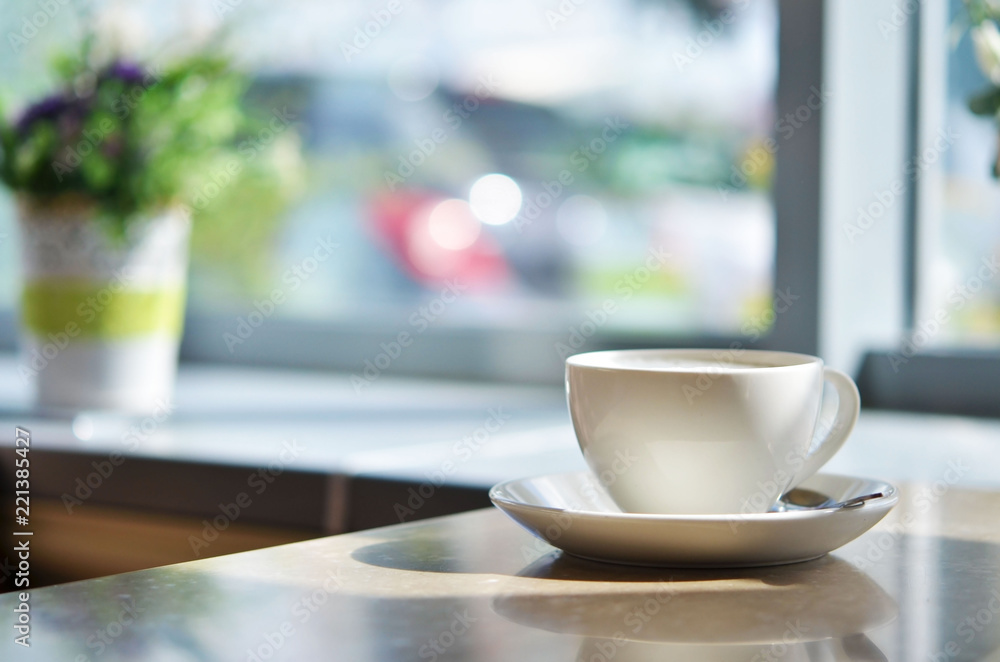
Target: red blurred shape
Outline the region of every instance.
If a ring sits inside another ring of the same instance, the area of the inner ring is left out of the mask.
[[[484,230],[470,246],[461,250],[451,250],[438,245],[430,236],[427,220],[432,209],[448,198],[437,193],[416,189],[410,189],[379,195],[369,202],[369,229],[377,243],[400,269],[416,282],[426,286],[437,286],[454,279],[473,290],[491,290],[504,286],[509,282],[510,268],[497,242]]]

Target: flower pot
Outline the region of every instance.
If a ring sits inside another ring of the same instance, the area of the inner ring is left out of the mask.
[[[43,410],[111,409],[133,413],[151,412],[171,399],[184,313],[190,220],[179,210],[168,210],[130,224],[122,237],[113,237],[85,204],[40,205],[21,201],[20,214],[23,272],[23,287],[21,304],[22,358],[19,368],[23,380],[36,383],[36,405]]]

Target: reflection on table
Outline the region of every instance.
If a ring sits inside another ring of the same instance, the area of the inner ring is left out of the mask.
[[[941,486],[904,485],[900,504],[878,527],[831,555],[802,564],[723,571],[628,567],[585,561],[562,555],[524,532],[497,511],[481,511],[32,591],[32,659],[87,660],[256,660],[281,659],[394,660],[741,660],[985,660],[1000,656],[1000,530],[996,523],[1000,493]],[[0,646],[3,659],[29,659],[8,637]],[[0,610],[14,607],[13,595],[0,597]]]

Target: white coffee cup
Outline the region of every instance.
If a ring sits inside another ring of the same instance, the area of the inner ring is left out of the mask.
[[[566,360],[566,383],[570,414],[585,461],[624,512],[674,514],[749,514],[768,511],[784,493],[813,474],[839,450],[852,431],[860,409],[860,398],[854,382],[844,373],[824,366],[820,358],[803,354],[759,350],[659,349],[591,352],[572,356]],[[829,425],[818,426],[826,381],[837,395],[837,411]]]

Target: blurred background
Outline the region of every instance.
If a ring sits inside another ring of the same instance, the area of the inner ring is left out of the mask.
[[[52,85],[46,66],[52,50],[80,38],[81,27],[91,21],[138,60],[152,59],[181,40],[220,39],[255,80],[247,101],[265,114],[287,108],[296,131],[260,148],[287,153],[286,172],[299,196],[263,228],[240,225],[246,207],[270,204],[269,191],[247,186],[212,199],[193,239],[190,315],[243,316],[277,287],[289,292],[275,316],[347,328],[369,323],[400,329],[450,282],[461,282],[461,297],[428,322],[436,326],[569,332],[609,297],[621,305],[599,332],[643,336],[737,335],[747,322],[767,330],[760,316],[770,305],[774,266],[774,211],[769,199],[775,156],[762,145],[774,135],[777,64],[777,18],[775,2],[740,3],[723,24],[718,16],[727,3],[673,2],[614,2],[577,6],[566,16],[553,4],[476,0],[472,2],[405,2],[395,15],[381,2],[220,3],[104,2],[67,4],[19,53],[3,55],[4,105],[14,110]],[[283,279],[326,236],[339,245],[335,253],[293,291]],[[8,242],[3,249],[0,306],[12,308],[18,292],[16,242]],[[33,1],[4,3],[5,26],[36,8]],[[653,251],[662,256],[649,280],[629,279]],[[6,197],[0,207],[0,231],[13,234],[14,205]],[[221,337],[196,343],[201,351],[230,355]],[[238,346],[233,354],[252,359],[254,348]],[[750,155],[750,174],[738,171]],[[301,144],[301,158],[288,142]]]
[[[369,327],[415,331],[409,320],[450,282],[461,283],[461,295],[416,328],[571,335],[610,299],[617,310],[597,327],[596,336],[662,344],[678,339],[758,335],[769,331],[775,286],[775,211],[771,196],[776,156],[795,128],[777,115],[778,8],[776,3],[683,0],[543,3],[526,1],[402,2],[391,12],[383,1],[327,4],[308,0],[280,4],[247,0],[239,3],[68,2],[23,46],[9,45],[2,58],[4,107],[10,112],[53,85],[46,66],[54,51],[78,40],[88,25],[138,61],[151,61],[175,49],[217,39],[255,79],[246,103],[266,115],[286,108],[294,129],[254,147],[279,159],[288,181],[229,188],[207,201],[193,240],[187,348],[197,358],[305,363],[360,370],[368,350],[349,334]],[[914,301],[930,313],[976,268],[983,248],[1000,243],[1000,190],[989,173],[997,145],[994,121],[971,115],[964,101],[985,84],[966,37],[947,53],[947,122],[961,137],[942,157],[941,212],[930,226],[917,270],[926,276]],[[223,334],[277,288],[287,295],[274,318],[313,325],[352,344],[352,351],[315,349],[313,357],[265,341],[226,344]],[[1000,282],[989,282],[932,343],[935,347],[997,347],[1000,343]],[[12,311],[17,297],[17,242],[0,243],[0,307]],[[336,253],[303,278],[288,276],[321,237],[337,243]],[[17,26],[39,8],[34,1],[4,2],[2,25]],[[0,199],[0,232],[13,236],[15,206],[7,196]],[[268,223],[241,223],[247,209],[274,206]],[[633,274],[653,251],[663,258],[641,284]],[[443,374],[477,373],[433,352]],[[295,191],[292,204],[279,204],[275,186]],[[429,365],[409,358],[397,370]]]
[[[239,3],[88,2],[63,5],[25,45],[9,44],[2,58],[4,106],[10,113],[52,86],[47,65],[54,51],[82,38],[87,25],[137,60],[150,61],[177,48],[217,40],[255,80],[246,102],[265,115],[286,108],[295,128],[253,148],[274,153],[289,181],[225,189],[207,202],[194,236],[189,302],[191,320],[215,319],[215,325],[189,327],[187,349],[198,358],[323,364],[343,369],[363,368],[360,356],[370,352],[350,334],[369,327],[413,331],[410,319],[451,281],[461,283],[461,297],[427,319],[427,327],[483,332],[571,334],[610,298],[617,306],[595,335],[661,344],[677,339],[766,334],[775,286],[775,212],[771,196],[776,156],[795,128],[777,115],[778,13],[777,3],[682,0],[544,3],[523,1],[401,2],[394,14],[383,1],[327,4],[308,0],[280,4],[247,0]],[[989,173],[996,146],[994,121],[970,114],[964,100],[984,85],[966,37],[947,52],[947,124],[960,134],[959,142],[942,156],[941,205],[916,269],[926,276],[914,301],[931,312],[975,269],[983,248],[1000,242],[1000,191]],[[313,358],[265,341],[227,345],[222,335],[278,287],[288,296],[274,318],[343,332],[353,351],[317,349]],[[1000,343],[999,282],[990,282],[932,342],[939,347],[997,347]],[[0,309],[13,310],[17,295],[17,242],[0,243]],[[335,255],[301,279],[287,277],[322,237],[339,245]],[[2,7],[3,26],[18,26],[39,7],[31,0],[15,0]],[[633,275],[653,249],[666,257],[648,279],[638,284]],[[15,206],[7,196],[0,199],[0,232],[13,236]],[[275,208],[268,223],[242,224],[247,208]],[[471,373],[433,351],[441,373]],[[278,204],[276,186],[296,191],[292,204]],[[409,358],[395,369],[431,369],[433,365]]]

